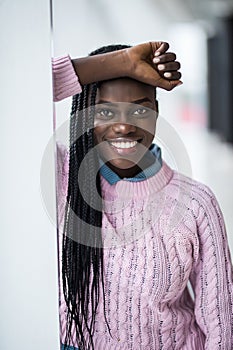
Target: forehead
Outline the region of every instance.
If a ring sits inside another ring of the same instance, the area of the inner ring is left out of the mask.
[[[146,97],[154,104],[154,87],[129,78],[121,78],[102,82],[97,90],[96,103],[100,103],[104,101],[111,102],[131,102],[136,101],[142,99]]]

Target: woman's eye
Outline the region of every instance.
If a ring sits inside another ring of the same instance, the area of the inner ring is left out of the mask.
[[[143,116],[147,114],[148,114],[149,109],[144,107],[143,107],[136,109],[133,113],[133,115],[139,116]]]
[[[102,110],[97,110],[95,114],[95,117],[101,119],[105,119],[112,118],[114,114],[111,110],[105,109],[100,109]]]

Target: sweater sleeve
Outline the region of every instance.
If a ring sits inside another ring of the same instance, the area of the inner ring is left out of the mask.
[[[55,102],[59,101],[67,97],[75,95],[81,92],[82,89],[75,71],[72,64],[70,57],[68,55],[63,57],[52,58],[53,85],[53,98]]]
[[[65,146],[58,142],[57,143],[56,153],[57,155],[56,163],[57,169],[56,183],[57,193],[57,208],[59,231],[61,235],[63,231],[63,223],[66,203],[66,199],[68,186],[69,161],[69,155],[68,151]]]
[[[233,275],[231,259],[227,238],[223,216],[218,203],[213,193],[206,187],[201,196],[202,198],[194,204],[197,205],[196,216],[199,239],[199,255],[192,272],[190,280],[194,290],[195,300],[195,315],[197,323],[206,337],[205,346],[205,350],[228,350],[233,349]]]

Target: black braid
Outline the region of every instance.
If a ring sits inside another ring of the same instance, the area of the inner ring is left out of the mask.
[[[94,148],[94,112],[93,107],[95,103],[98,81],[97,83],[83,86],[81,93],[73,97],[73,101],[71,110],[70,127],[69,172],[67,203],[65,213],[63,242],[62,247],[62,270],[63,292],[68,311],[67,315],[66,334],[65,343],[71,345],[76,340],[79,348],[85,350],[90,349],[94,350],[93,336],[96,316],[100,293],[103,295],[105,320],[109,330],[105,309],[103,263],[103,252],[101,235],[102,217],[102,206],[101,197],[100,178],[98,170],[98,158]],[[120,50],[129,47],[125,45],[112,45],[105,46],[90,53],[90,56],[103,53]],[[81,177],[82,181],[78,180],[81,162],[83,166]],[[85,193],[85,200],[80,192]],[[75,337],[72,337],[73,328]]]
[[[68,191],[64,230],[62,253],[62,264],[63,290],[66,303],[68,308],[66,334],[66,344],[72,343],[72,325],[75,329],[76,337],[80,348],[86,349],[89,347],[94,348],[92,337],[94,329],[94,325],[93,316],[95,316],[99,299],[99,281],[100,269],[102,272],[102,249],[99,244],[101,232],[102,212],[95,212],[88,204],[92,205],[93,199],[90,200],[96,180],[95,172],[88,169],[88,165],[84,158],[93,147],[94,143],[93,132],[87,133],[87,119],[84,115],[87,104],[88,91],[90,87],[84,86],[83,91],[80,95],[73,98],[73,104],[71,113],[70,128],[70,150],[69,173]],[[85,176],[80,175],[82,179],[81,184],[78,181],[79,169],[82,160],[84,165],[83,170]],[[92,166],[98,167],[97,159],[88,159]],[[81,193],[80,185],[86,196],[86,202]],[[85,339],[84,330],[87,331],[88,339]],[[88,232],[87,224],[91,225]],[[97,94],[94,88],[92,93]],[[95,221],[96,216],[101,218]],[[86,241],[86,245],[82,243]],[[97,263],[97,268],[94,268]]]

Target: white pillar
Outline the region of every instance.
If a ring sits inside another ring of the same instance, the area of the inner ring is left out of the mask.
[[[40,169],[43,152],[48,140],[52,133],[52,89],[50,65],[50,45],[49,0],[30,0],[16,1],[5,0],[0,2],[0,16],[1,68],[0,91],[1,98],[0,111],[1,118],[0,127],[0,162],[1,166],[0,185],[0,312],[0,329],[1,349],[8,350],[17,349],[32,350],[59,350],[57,272],[56,241],[56,229],[49,219],[43,207],[40,191]]]

